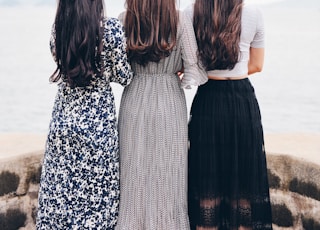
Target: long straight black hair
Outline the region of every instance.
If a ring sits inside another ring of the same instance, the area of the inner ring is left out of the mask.
[[[104,16],[104,11],[103,0],[59,0],[53,29],[54,39],[54,49],[53,51],[57,65],[55,72],[51,75],[50,80],[55,83],[61,79],[69,84],[70,87],[80,87],[89,85],[94,75],[101,75],[102,70],[100,62],[101,61],[102,43],[102,28],[101,24]]]
[[[239,45],[241,32],[241,21],[243,0],[196,0],[194,6],[194,23],[193,21],[198,46],[200,59],[207,70],[213,70],[218,69],[222,70],[227,69],[233,69],[238,60],[240,49]]]

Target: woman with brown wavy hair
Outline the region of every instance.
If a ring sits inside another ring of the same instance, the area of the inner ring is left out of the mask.
[[[259,107],[253,88],[247,76],[262,70],[264,58],[264,28],[262,15],[258,8],[252,5],[244,4],[242,0],[196,0],[194,4],[185,10],[189,20],[193,22],[199,50],[199,57],[206,69],[209,81],[199,87],[192,103],[189,125],[189,138],[190,142],[189,157],[189,177],[188,200],[191,229],[203,230],[264,229],[272,229],[272,221],[263,132]]]
[[[207,80],[205,71],[199,68],[197,56],[197,47],[192,24],[184,15],[176,10],[175,0],[126,0],[127,11],[120,15],[124,24],[127,41],[128,54],[134,74],[131,84],[125,88],[121,100],[119,117],[120,153],[120,186],[121,190],[119,220],[116,229],[121,230],[189,230],[189,223],[187,209],[187,109],[183,87],[202,84]],[[176,74],[183,68],[184,73],[182,79]]]
[[[119,175],[119,155],[117,123],[115,111],[114,98],[110,84],[111,80],[125,86],[129,83],[133,75],[127,58],[125,38],[122,24],[118,19],[104,17],[104,11],[103,0],[59,0],[50,45],[57,66],[56,70],[51,77],[51,81],[58,83],[58,91],[55,100],[46,144],[40,184],[38,210],[36,228],[45,230],[86,229],[114,229],[118,214],[120,188]]]

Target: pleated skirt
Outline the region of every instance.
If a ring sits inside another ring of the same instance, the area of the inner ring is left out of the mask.
[[[241,80],[210,80],[205,84],[199,87],[192,104],[189,125],[189,139],[190,143],[188,164],[188,198],[189,216],[192,230],[200,226],[208,229],[237,229],[241,226],[247,229],[272,229],[272,222],[269,191],[263,133],[260,110],[253,87],[248,79]]]

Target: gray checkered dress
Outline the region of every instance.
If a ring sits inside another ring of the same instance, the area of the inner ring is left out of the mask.
[[[188,145],[187,126],[187,107],[183,87],[191,84],[198,85],[206,82],[206,73],[198,67],[196,43],[192,26],[189,20],[184,20],[184,15],[180,14],[180,20],[178,28],[177,44],[170,56],[157,63],[151,62],[144,67],[135,63],[131,63],[135,74],[130,85],[126,87],[123,93],[120,107],[119,120],[120,156],[120,209],[118,223],[116,229],[121,230],[185,230],[190,229],[187,208],[187,149]],[[184,66],[184,76],[181,82],[176,73]]]

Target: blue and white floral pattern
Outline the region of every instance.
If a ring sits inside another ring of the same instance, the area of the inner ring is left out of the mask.
[[[110,18],[104,20],[103,60],[105,71],[103,78],[95,77],[90,86],[84,87],[70,88],[65,82],[60,82],[56,96],[46,145],[40,184],[38,213],[37,218],[37,229],[55,230],[60,229],[113,229],[117,222],[119,199],[119,162],[117,125],[114,98],[110,84],[111,81],[125,85],[129,84],[132,77],[132,72],[127,60],[124,31],[122,25],[117,19]],[[55,37],[53,32],[53,43]]]

